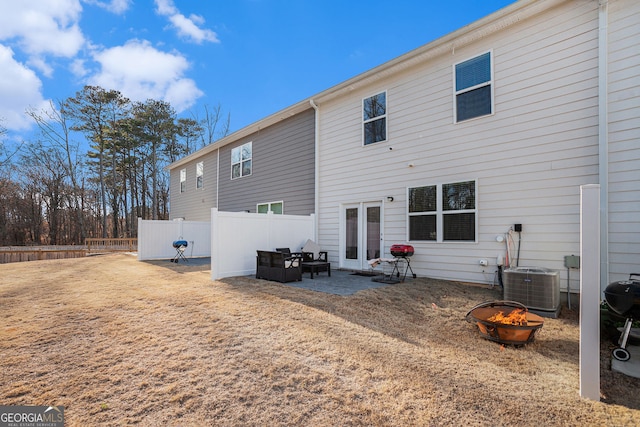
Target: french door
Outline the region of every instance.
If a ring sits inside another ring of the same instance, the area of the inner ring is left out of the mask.
[[[381,248],[383,248],[383,234],[381,224],[381,216],[382,204],[379,202],[360,203],[343,205],[341,223],[342,227],[341,246],[341,267],[356,270],[365,270],[369,269],[368,260],[381,257]]]

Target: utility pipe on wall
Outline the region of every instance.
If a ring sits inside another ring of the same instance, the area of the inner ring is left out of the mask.
[[[599,0],[599,26],[598,49],[598,109],[599,171],[600,199],[600,282],[601,296],[609,281],[608,216],[608,122],[608,0]]]
[[[320,121],[319,112],[319,107],[315,103],[313,99],[310,99],[310,104],[314,110],[315,115],[314,144],[314,156],[315,160],[314,165],[315,170],[314,173],[314,234],[314,241],[318,243],[318,229],[319,207],[319,159],[320,155],[319,132]]]

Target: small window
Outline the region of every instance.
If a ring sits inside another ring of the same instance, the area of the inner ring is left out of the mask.
[[[454,76],[455,84],[455,105],[456,123],[477,117],[493,114],[492,77],[491,52],[488,52],[484,54],[455,65]]]
[[[283,203],[284,202],[280,201],[278,202],[262,203],[257,205],[257,213],[267,214],[270,211],[274,213],[275,214],[283,214]]]
[[[364,145],[367,145],[387,140],[386,119],[386,92],[383,92],[363,100],[363,125]]]
[[[249,142],[241,146],[233,148],[231,154],[231,164],[232,174],[231,178],[233,179],[251,175],[252,171],[252,142]]]
[[[198,162],[196,165],[196,188],[198,189],[203,188],[203,178],[204,166],[203,162]]]
[[[461,182],[412,188],[408,188],[408,226],[409,240],[418,241],[476,241],[476,181],[465,181]]]
[[[186,191],[186,169],[181,169],[180,172],[180,192],[182,193]]]

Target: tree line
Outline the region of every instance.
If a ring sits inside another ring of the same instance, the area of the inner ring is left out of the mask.
[[[38,111],[33,109],[26,111],[37,127],[37,137],[30,141],[23,141],[13,152],[0,145],[0,191],[0,246],[38,244],[61,245],[84,244],[86,237],[137,237],[137,217],[145,219],[169,219],[169,173],[164,169],[168,164],[226,135],[229,130],[230,114],[223,115],[220,105],[213,108],[205,106],[203,115],[179,118],[169,102],[150,99],[144,102],[132,102],[118,91],[104,89],[98,86],[86,86],[74,96],[63,101],[51,102],[49,109]],[[0,126],[0,137],[6,136],[6,129]]]

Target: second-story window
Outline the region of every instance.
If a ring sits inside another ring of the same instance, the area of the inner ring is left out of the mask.
[[[180,192],[182,193],[186,191],[186,169],[181,169],[180,172]]]
[[[382,92],[367,98],[363,99],[363,139],[364,145],[367,145],[387,140],[386,118],[387,114],[386,101],[386,92]]]
[[[492,68],[491,61],[491,52],[486,53],[455,65],[454,72],[455,76],[454,80],[455,84],[455,122],[459,122],[477,117],[493,114]]]
[[[234,179],[246,176],[251,175],[252,171],[252,142],[248,142],[240,146],[233,148],[231,154],[231,167],[232,171],[231,178]]]
[[[203,162],[198,162],[196,165],[196,188],[201,189],[199,188],[203,188],[203,180],[204,166]]]

